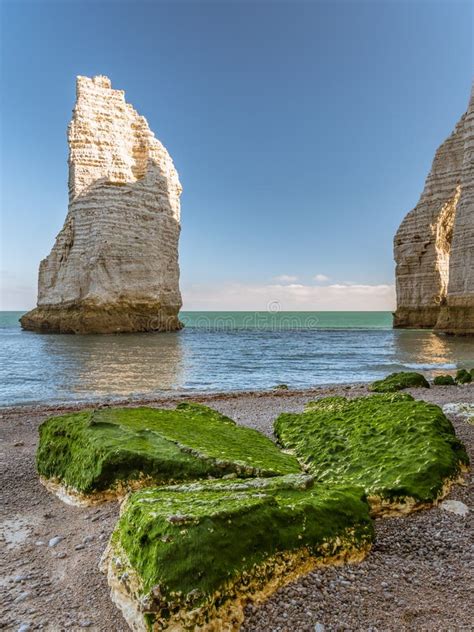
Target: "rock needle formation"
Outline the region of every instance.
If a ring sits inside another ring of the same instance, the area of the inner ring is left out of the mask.
[[[449,138],[441,145],[436,154],[422,194],[417,206],[406,216],[399,228],[394,241],[394,252],[396,263],[397,308],[394,321],[394,327],[433,328],[443,332],[455,334],[474,334],[474,88],[467,112],[463,115]]]
[[[78,76],[77,81],[77,99],[68,131],[69,153],[69,205],[67,217],[50,254],[40,263],[37,308],[22,317],[21,322],[24,329],[69,333],[105,333],[180,329],[178,314],[181,305],[179,285],[178,244],[180,229],[180,200],[181,186],[171,157],[149,128],[146,119],[125,102],[124,91],[111,89],[110,80],[102,75],[92,78]]]

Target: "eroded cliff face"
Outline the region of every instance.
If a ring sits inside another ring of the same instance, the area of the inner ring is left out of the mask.
[[[436,154],[421,197],[416,207],[405,217],[395,237],[394,250],[396,265],[397,308],[394,319],[394,327],[433,328],[446,333],[474,334],[474,89],[466,112],[461,118],[450,137],[441,145]]]
[[[22,317],[21,324],[26,329],[72,333],[103,333],[179,329],[178,314],[181,304],[179,285],[178,245],[180,229],[180,202],[181,186],[171,157],[149,128],[146,119],[138,114],[130,104],[126,103],[123,90],[113,90],[109,78],[100,76],[92,78],[77,77],[77,99],[68,131],[69,153],[69,207],[67,217],[50,254],[39,264],[38,307]]]

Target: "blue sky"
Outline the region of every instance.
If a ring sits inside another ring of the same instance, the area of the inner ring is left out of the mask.
[[[2,2],[2,256],[2,309],[27,309],[35,304],[38,261],[49,253],[67,212],[67,156],[66,129],[74,103],[75,75],[106,74],[141,114],[172,155],[183,185],[180,255],[184,309],[263,309],[275,300],[282,309],[390,309],[394,307],[392,237],[404,214],[416,204],[436,149],[466,109],[472,76],[472,10],[470,2],[399,1],[185,2],[25,2]]]

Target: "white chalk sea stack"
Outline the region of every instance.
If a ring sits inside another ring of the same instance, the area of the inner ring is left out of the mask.
[[[69,154],[69,205],[66,219],[50,254],[40,263],[37,307],[21,318],[22,327],[31,330],[70,333],[102,333],[175,330],[181,328],[178,313],[182,303],[179,287],[178,245],[180,230],[180,196],[182,189],[171,156],[149,128],[146,119],[127,103],[123,91],[112,89],[110,80],[103,75],[91,78],[78,76],[76,86],[77,98],[68,132]]]
[[[396,265],[397,308],[394,320],[394,327],[433,328],[442,332],[454,334],[474,334],[474,88],[467,111],[461,118],[450,137],[441,145],[437,151],[421,197],[417,205],[405,218],[399,228],[394,241],[394,252]]]

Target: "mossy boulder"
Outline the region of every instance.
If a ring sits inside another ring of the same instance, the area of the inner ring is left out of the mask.
[[[107,574],[113,600],[122,610],[130,626],[135,630],[197,630],[212,622],[211,630],[236,630],[243,619],[243,607],[247,601],[260,601],[282,585],[322,563],[362,559],[369,548],[374,536],[368,506],[361,489],[319,485],[312,486],[312,477],[292,475],[270,479],[225,480],[142,490],[133,494],[127,499],[100,566]]]
[[[461,369],[456,372],[455,380],[457,384],[464,384],[471,383],[472,379],[472,377],[471,372],[465,369]]]
[[[374,382],[369,386],[369,390],[380,393],[389,393],[399,391],[408,388],[420,387],[429,388],[429,384],[425,377],[421,374],[416,372],[397,372],[389,375],[385,378]]]
[[[433,384],[437,386],[448,386],[455,385],[456,383],[454,379],[451,375],[439,375],[434,378]]]
[[[275,422],[275,433],[282,446],[293,451],[305,467],[319,483],[363,486],[375,514],[390,511],[406,512],[433,502],[446,493],[449,482],[458,478],[462,469],[469,463],[463,444],[456,438],[452,425],[438,406],[414,399],[408,394],[395,393],[362,397],[350,400],[340,397],[325,398],[307,405],[305,412],[298,414],[282,413]]]
[[[299,472],[300,468],[295,457],[285,454],[269,439],[255,430],[237,425],[229,418],[207,407],[196,404],[179,404],[176,409],[130,408],[103,408],[49,418],[40,426],[40,439],[37,454],[37,469],[44,482],[65,499],[87,502],[92,499],[101,500],[144,485],[163,485],[188,480],[227,476],[252,477],[276,476]]]

